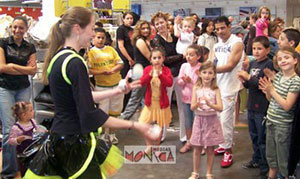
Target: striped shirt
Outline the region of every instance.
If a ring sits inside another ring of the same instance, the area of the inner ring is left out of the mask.
[[[269,106],[267,113],[267,118],[272,122],[279,124],[288,124],[292,122],[293,122],[294,116],[295,104],[289,111],[285,111],[276,100],[272,97]],[[275,77],[274,82],[273,80],[273,85],[276,91],[279,95],[285,99],[286,99],[289,92],[294,93],[298,93],[300,90],[300,76],[296,75],[284,81],[282,80],[283,76],[283,72],[278,72]]]

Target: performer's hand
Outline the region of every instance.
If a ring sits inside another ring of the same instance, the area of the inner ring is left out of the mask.
[[[137,80],[130,83],[128,81],[129,77],[127,75],[125,79],[124,78],[125,83],[124,85],[123,82],[124,84],[123,80],[122,82],[119,82],[119,86],[123,93],[127,94],[128,93],[133,89],[139,88],[141,87],[140,80]]]
[[[135,123],[135,129],[142,134],[143,137],[152,141],[153,141],[157,140],[160,136],[161,135],[157,134],[157,131],[152,130],[153,128],[153,126],[149,124],[143,123]]]
[[[128,83],[129,89],[132,90],[138,88],[142,87],[141,86],[141,81],[139,80],[135,80],[137,81],[134,81],[130,83]]]

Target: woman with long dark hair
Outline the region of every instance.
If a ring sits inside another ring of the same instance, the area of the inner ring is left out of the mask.
[[[202,24],[202,28],[200,37],[198,39],[197,45],[198,43],[198,45],[207,47],[210,50],[209,59],[211,59],[212,55],[213,48],[214,44],[218,42],[218,40],[216,34],[214,32],[214,21],[209,19],[206,19]]]
[[[134,52],[134,59],[136,64],[141,64],[144,68],[150,65],[150,54],[151,50],[150,45],[150,40],[151,30],[150,23],[144,20],[139,20],[141,21],[138,21],[133,31],[133,34],[131,40],[133,46]],[[146,87],[141,87],[143,88],[138,88],[133,90],[130,97],[127,105],[123,112],[121,117],[128,120],[133,116],[140,105],[141,101],[144,96],[146,91]]]

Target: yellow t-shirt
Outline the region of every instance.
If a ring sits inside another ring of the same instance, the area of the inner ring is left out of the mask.
[[[88,61],[91,69],[99,71],[103,71],[112,69],[114,67],[118,64],[123,64],[123,62],[114,48],[110,46],[105,46],[101,49],[96,47],[91,48],[88,54]],[[109,75],[95,75],[95,77],[96,85],[106,87],[111,87],[117,85],[121,79],[122,78],[120,72],[116,72],[116,73]]]
[[[299,54],[300,53],[300,42],[296,48],[296,50]]]

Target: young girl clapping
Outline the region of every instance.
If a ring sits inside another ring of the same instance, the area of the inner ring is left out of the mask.
[[[192,134],[190,141],[194,148],[193,157],[193,171],[191,177],[188,179],[195,179],[199,178],[199,172],[200,156],[202,148],[205,146],[207,147],[207,171],[206,175],[207,179],[212,179],[213,177],[212,172],[214,156],[214,146],[224,142],[221,125],[216,112],[221,112],[223,108],[220,91],[216,83],[216,69],[214,65],[211,61],[207,61],[200,66],[199,73],[199,78],[193,89],[191,105],[191,108],[194,112],[195,116],[193,125]]]
[[[163,49],[156,48],[151,51],[151,64],[144,69],[143,76],[140,78],[142,86],[146,86],[145,105],[142,111],[140,116],[139,121],[145,123],[154,123],[158,124],[161,128],[164,127],[168,127],[172,116],[170,108],[170,103],[168,99],[167,92],[166,88],[172,86],[173,80],[170,69],[162,65],[165,57]],[[156,141],[151,141],[146,139],[147,150],[146,148],[145,152],[150,154],[152,145],[159,145],[161,140],[161,131],[160,136]]]

